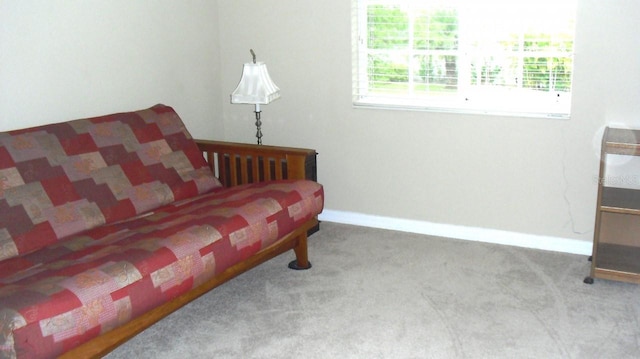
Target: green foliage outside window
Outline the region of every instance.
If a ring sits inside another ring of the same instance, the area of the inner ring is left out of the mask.
[[[371,49],[405,49],[409,44],[409,21],[408,14],[397,6],[371,5],[368,9],[368,47]]]
[[[377,5],[369,5],[367,11],[368,49],[391,51],[369,53],[369,82],[371,87],[378,88],[399,87],[392,84],[410,82],[410,65],[412,61],[416,70],[411,81],[426,84],[420,88],[427,90],[433,85],[437,85],[441,88],[455,90],[458,84],[459,58],[458,48],[459,18],[457,9],[418,10],[411,13],[399,6]],[[509,38],[498,43],[500,54],[470,60],[470,85],[488,85],[511,86],[543,91],[570,91],[572,67],[572,39],[570,35],[553,38],[550,34],[532,33],[525,33],[521,40],[520,34],[511,34]],[[542,53],[559,52],[568,56],[549,56]],[[410,34],[410,16],[414,16],[413,21],[413,32]]]

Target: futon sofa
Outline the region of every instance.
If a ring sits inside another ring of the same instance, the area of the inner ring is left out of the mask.
[[[308,163],[311,150],[194,140],[175,111],[169,106],[158,105],[144,110],[71,121],[0,133],[0,358],[99,357],[185,304],[241,273],[279,254],[293,250],[296,258],[289,266],[297,270],[311,267],[307,257],[307,233],[318,225],[317,216],[323,210],[324,195],[322,186],[309,178]]]

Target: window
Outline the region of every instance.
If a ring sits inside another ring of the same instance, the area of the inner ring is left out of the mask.
[[[538,0],[534,1],[514,0],[430,0],[353,0],[353,100],[355,106],[376,106],[388,108],[407,108],[465,112],[496,113],[557,117],[568,117],[570,109],[573,65],[573,43],[575,23],[576,0]]]

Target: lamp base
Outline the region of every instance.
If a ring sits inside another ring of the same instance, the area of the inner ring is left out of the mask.
[[[261,123],[262,125],[260,118],[261,111],[255,111],[256,116],[256,120],[255,124],[257,128],[256,136],[257,138],[257,143],[258,145],[262,145],[262,139],[261,139],[263,136],[261,130]]]

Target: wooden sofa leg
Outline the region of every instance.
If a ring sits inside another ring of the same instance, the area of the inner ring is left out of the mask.
[[[307,233],[305,232],[299,236],[298,241],[295,247],[294,246],[294,251],[296,255],[296,260],[290,262],[287,266],[291,269],[298,270],[305,270],[311,268],[312,266],[308,259],[307,242]]]

